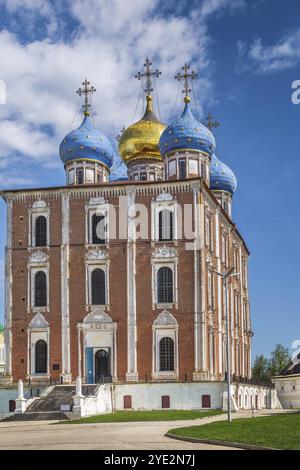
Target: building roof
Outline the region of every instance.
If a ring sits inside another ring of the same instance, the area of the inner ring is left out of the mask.
[[[279,375],[280,376],[286,376],[300,374],[300,352],[283,370]]]

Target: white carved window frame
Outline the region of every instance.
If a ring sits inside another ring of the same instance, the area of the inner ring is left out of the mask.
[[[92,198],[89,202],[85,207],[86,217],[85,234],[86,244],[94,246],[106,246],[109,242],[109,204],[105,202],[103,198]],[[92,239],[92,218],[95,214],[100,216],[103,215],[105,216],[106,227],[105,240],[105,244],[101,245],[102,244],[93,244]]]
[[[39,262],[28,262],[28,293],[27,297],[28,301],[27,303],[28,311],[32,310],[34,312],[48,312],[50,309],[49,281],[49,261],[43,261]],[[47,300],[47,306],[35,306],[35,275],[40,271],[44,272],[46,276]]]
[[[110,265],[108,258],[103,260],[86,260],[86,309],[99,307],[106,308],[109,310],[110,306],[109,285],[109,263]],[[105,305],[96,305],[92,304],[92,272],[96,269],[100,269],[104,272],[105,276]]]
[[[49,328],[42,328],[40,329],[29,329],[29,335],[28,333],[29,341],[29,352],[28,352],[30,363],[29,368],[29,372],[30,376],[49,376],[50,372],[50,333]],[[35,373],[35,346],[38,340],[44,340],[47,345],[47,373]]]
[[[179,375],[179,359],[178,336],[178,323],[174,324],[173,323],[167,324],[152,324],[153,346],[152,369],[152,379],[160,380],[164,379],[168,380],[173,379],[178,379]],[[166,337],[171,338],[174,342],[174,371],[160,371],[160,350],[159,345],[161,340]]]
[[[152,259],[152,308],[154,309],[155,307],[159,309],[171,308],[173,307],[178,308],[178,257],[173,257],[171,258],[160,258]],[[167,267],[171,269],[173,276],[173,303],[158,303],[158,274],[159,268]]]
[[[27,329],[27,376],[41,376],[45,377],[50,375],[50,328],[48,323],[42,315],[40,310],[32,320]],[[38,340],[44,340],[47,345],[47,373],[35,373],[35,346]],[[35,325],[35,319],[40,317],[42,319]]]
[[[50,246],[50,207],[43,201],[36,201],[28,211],[29,230],[28,231],[28,247],[36,247],[36,221],[39,216],[44,216],[46,219],[46,246]]]
[[[166,195],[162,194],[157,197],[166,198],[166,200],[152,201],[151,208],[151,238],[153,242],[163,242],[159,240],[159,213],[163,210],[167,210],[173,213],[173,240],[167,241],[169,242],[178,241],[178,205],[177,201],[171,195],[166,193]]]

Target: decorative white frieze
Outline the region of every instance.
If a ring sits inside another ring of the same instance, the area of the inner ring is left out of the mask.
[[[162,192],[164,193],[160,193],[156,198],[157,203],[158,202],[167,201],[171,201],[173,200],[173,196],[169,193]]]
[[[156,249],[152,256],[157,259],[158,258],[172,258],[177,257],[177,252],[175,248],[164,245],[165,246]]]
[[[177,321],[173,315],[168,311],[166,309],[162,311],[155,320],[153,324],[156,326],[161,325],[177,325]]]
[[[47,206],[46,202],[42,200],[37,200],[39,201],[35,201],[32,206],[32,208],[46,208]]]
[[[106,204],[106,202],[104,198],[102,197],[92,197],[94,198],[90,198],[89,203],[89,205],[101,205]]]
[[[44,329],[49,328],[49,324],[46,320],[42,313],[38,312],[33,318],[30,323],[28,327],[30,329]]]
[[[91,249],[86,253],[86,257],[85,255],[86,260],[106,260],[108,257],[107,251],[102,249]]]
[[[29,259],[29,262],[32,263],[37,263],[48,262],[49,258],[47,254],[41,251],[37,251],[33,253],[32,253]]]

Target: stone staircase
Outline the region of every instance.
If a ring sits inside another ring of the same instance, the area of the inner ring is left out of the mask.
[[[61,405],[69,405],[71,412],[73,407],[73,399],[76,392],[76,387],[72,385],[60,385],[46,388],[42,393],[40,397],[33,398],[26,410],[24,414],[15,414],[11,417],[7,418],[6,421],[44,420],[64,420],[69,419],[68,412],[64,412],[60,411]],[[90,396],[94,394],[98,385],[82,385],[82,394],[85,396]]]

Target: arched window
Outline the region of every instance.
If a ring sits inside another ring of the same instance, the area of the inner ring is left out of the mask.
[[[35,373],[47,373],[47,343],[43,340],[38,340],[35,345]]]
[[[173,301],[173,274],[172,270],[168,267],[163,267],[158,270],[157,286],[158,288],[158,303],[172,303]]]
[[[45,216],[40,216],[36,218],[35,229],[35,246],[46,246],[47,244],[47,221]]]
[[[93,305],[105,305],[106,303],[105,288],[105,274],[103,270],[98,268],[92,272],[91,279],[92,306]]]
[[[161,371],[174,371],[174,342],[172,338],[168,337],[165,337],[160,340],[159,347],[160,370]]]
[[[35,281],[34,300],[34,306],[37,307],[47,306],[47,278],[45,272],[41,271],[40,271],[35,274],[35,278],[34,283]]]
[[[93,214],[92,219],[92,243],[95,244],[105,244],[105,228],[106,230],[105,223],[105,216],[103,215]]]
[[[168,210],[163,210],[159,212],[159,240],[162,241],[169,241],[173,240],[173,212],[172,212]]]

